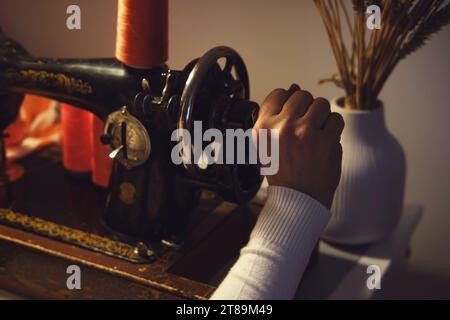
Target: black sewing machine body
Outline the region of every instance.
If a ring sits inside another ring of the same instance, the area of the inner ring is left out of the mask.
[[[259,107],[249,100],[249,84],[246,68],[238,54],[231,49],[222,47],[211,50],[201,58],[193,61],[184,70],[176,71],[162,65],[149,70],[143,70],[131,68],[114,59],[49,59],[32,57],[19,44],[0,33],[0,93],[0,100],[28,93],[47,97],[71,104],[94,113],[106,122],[105,133],[102,137],[102,142],[110,145],[115,159],[104,216],[105,224],[118,233],[132,239],[171,243],[177,243],[183,234],[189,218],[189,212],[197,205],[199,190],[205,189],[217,192],[226,200],[237,203],[245,203],[255,195],[262,181],[258,166],[253,164],[233,165],[215,164],[203,169],[194,164],[174,165],[171,159],[171,150],[177,142],[171,141],[171,135],[176,128],[192,131],[193,120],[202,121],[204,129],[217,128],[221,130],[252,127]],[[13,121],[19,105],[16,100],[2,106],[1,132]],[[222,67],[218,61],[222,59],[226,61]]]

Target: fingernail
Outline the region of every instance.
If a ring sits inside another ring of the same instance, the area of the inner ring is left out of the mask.
[[[300,91],[301,90],[300,86],[296,84],[292,84],[288,90],[289,93],[292,94],[296,92],[296,91]]]

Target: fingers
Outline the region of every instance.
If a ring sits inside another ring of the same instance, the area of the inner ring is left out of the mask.
[[[292,94],[283,107],[282,114],[290,118],[298,118],[303,116],[306,112],[311,104],[314,100],[313,96],[309,92],[305,91],[297,91]]]
[[[263,116],[271,116],[276,115],[280,113],[282,109],[284,104],[288,99],[290,95],[288,91],[283,89],[276,89],[270,93],[265,100],[262,105],[260,111],[260,115]]]
[[[260,115],[267,116],[281,115],[287,118],[301,118],[312,126],[318,129],[322,129],[332,136],[339,138],[344,128],[344,122],[341,115],[335,113],[331,113],[330,105],[327,99],[321,98],[314,99],[312,95],[308,92],[300,89],[299,85],[292,85],[289,90],[279,89],[274,90],[265,100],[261,108]]]
[[[337,113],[331,113],[328,118],[323,128],[326,133],[327,134],[331,136],[338,137],[338,139],[341,135],[344,129],[345,125],[344,121],[341,115]]]
[[[260,115],[268,116],[272,116],[277,115],[282,111],[284,105],[291,95],[300,89],[299,85],[294,84],[287,90],[281,89],[276,89],[269,94],[261,106]]]
[[[304,117],[305,120],[311,123],[314,127],[318,128],[322,128],[327,120],[329,116],[331,111],[329,101],[323,98],[316,98],[309,107]]]
[[[295,93],[296,92],[301,90],[300,86],[296,84],[292,84],[288,90],[288,93],[291,95]]]

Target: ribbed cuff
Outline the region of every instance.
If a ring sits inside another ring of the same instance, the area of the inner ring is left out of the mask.
[[[269,186],[267,202],[261,213],[250,237],[249,246],[253,242],[261,243],[262,242],[271,245],[275,245],[289,251],[294,251],[303,250],[314,246],[318,240],[322,232],[330,220],[331,215],[329,210],[316,200],[305,194],[295,190],[283,187]]]

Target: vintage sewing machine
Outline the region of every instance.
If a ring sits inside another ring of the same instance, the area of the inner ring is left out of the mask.
[[[17,42],[0,33],[0,70],[1,132],[14,120],[20,105],[20,95],[28,93],[52,98],[92,112],[105,121],[105,131],[101,142],[110,146],[114,164],[108,194],[97,197],[91,195],[103,192],[85,182],[69,180],[70,188],[78,190],[81,198],[72,202],[77,203],[87,201],[84,216],[74,228],[57,215],[42,214],[50,201],[55,208],[68,208],[58,204],[64,196],[56,196],[64,186],[54,187],[55,197],[43,194],[54,192],[42,180],[52,181],[54,175],[64,177],[59,180],[66,184],[68,178],[60,174],[61,167],[56,172],[39,170],[40,177],[29,177],[28,188],[35,183],[42,187],[33,188],[40,196],[30,196],[24,201],[20,200],[20,191],[7,196],[11,210],[2,208],[0,223],[7,226],[9,231],[23,240],[11,240],[13,244],[10,250],[3,248],[0,258],[0,267],[15,276],[5,265],[12,269],[16,263],[11,253],[20,249],[19,241],[24,241],[45,248],[47,255],[57,252],[70,255],[69,260],[84,259],[87,265],[101,265],[112,270],[126,271],[130,278],[140,276],[145,283],[152,276],[140,274],[139,263],[160,280],[153,280],[153,286],[160,281],[177,254],[172,252],[183,251],[183,244],[192,242],[197,235],[194,231],[199,212],[211,212],[220,207],[223,199],[227,201],[225,207],[232,211],[241,210],[229,203],[246,204],[256,195],[262,180],[258,166],[253,164],[200,166],[195,164],[174,165],[170,157],[173,146],[178,142],[171,141],[171,134],[177,128],[193,132],[193,121],[202,121],[204,130],[215,127],[221,130],[252,127],[258,114],[258,105],[249,100],[249,81],[245,64],[235,51],[227,47],[215,48],[188,64],[184,70],[172,70],[166,64],[147,70],[129,68],[115,59],[50,59],[33,57]],[[211,287],[201,285],[188,294],[186,290],[168,289],[175,282],[186,284],[187,280],[173,279],[166,275],[166,283],[151,292],[169,292],[175,296],[186,297],[194,295],[205,298],[211,291]],[[245,241],[245,232],[243,236],[234,234],[237,240],[233,254]],[[5,170],[5,160],[2,156],[3,188],[7,185]],[[208,198],[200,196],[203,189],[219,194],[221,199],[208,192]],[[37,257],[38,261],[50,268],[47,256]],[[202,233],[209,232],[218,226],[210,223]],[[91,219],[96,227],[92,230],[85,226]],[[3,282],[9,282],[8,286],[15,287],[4,275]],[[230,249],[215,247],[224,254]],[[31,200],[34,206],[20,204]],[[231,242],[228,235],[220,241]],[[187,268],[179,268],[185,277]],[[77,211],[69,208],[70,214],[75,215]],[[0,234],[4,234],[6,229],[0,229]],[[251,223],[245,230],[251,230]],[[96,253],[88,254],[86,249]],[[19,213],[15,210],[29,211]]]

